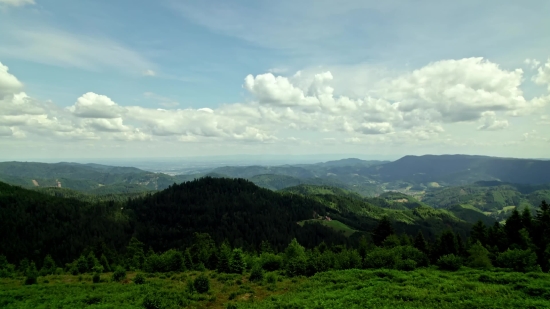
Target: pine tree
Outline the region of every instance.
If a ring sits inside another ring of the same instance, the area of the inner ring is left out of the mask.
[[[107,259],[105,255],[106,254],[102,254],[99,261],[101,266],[103,267],[105,273],[106,272],[110,272],[111,270],[111,268]]]
[[[509,247],[513,245],[519,245],[521,242],[521,238],[519,232],[523,227],[522,219],[517,209],[514,209],[511,215],[506,221],[504,228],[507,238]]]
[[[223,273],[228,273],[230,272],[230,268],[229,266],[231,258],[231,249],[228,243],[226,242],[225,242],[221,244],[218,258],[217,271]]]
[[[50,275],[54,273],[56,269],[56,265],[55,262],[51,256],[52,255],[47,255],[44,259],[44,260],[40,273],[41,276]]]
[[[246,265],[243,253],[241,249],[238,248],[234,248],[232,252],[230,261],[229,266],[230,272],[233,273],[242,274],[246,268]]]
[[[126,249],[126,265],[133,269],[141,269],[145,260],[144,248],[144,244],[138,240],[134,237],[132,237]]]
[[[524,228],[531,234],[533,233],[533,219],[531,211],[532,210],[528,207],[526,207],[523,211],[521,215],[521,221]]]
[[[185,268],[188,270],[193,270],[194,268],[194,266],[191,254],[189,248],[187,248],[184,253],[184,260]]]
[[[290,242],[290,243],[285,250],[284,255],[284,265],[286,271],[289,276],[294,276],[305,275],[307,267],[307,260],[305,251],[304,247],[299,244],[295,238]]]
[[[474,244],[478,241],[482,244],[486,244],[487,242],[487,228],[483,221],[479,220],[473,226],[470,233],[470,240],[469,238],[470,243]]]
[[[97,265],[99,265],[99,262],[96,257],[93,251],[90,251],[86,259],[87,259],[88,270],[89,272],[93,271],[94,267]]]
[[[507,247],[507,239],[506,234],[503,229],[499,222],[495,222],[493,226],[488,229],[488,236],[487,241],[488,245],[492,247],[496,247],[500,252],[504,251]]]
[[[374,242],[377,246],[381,246],[384,240],[390,235],[395,234],[395,232],[391,223],[388,217],[384,216],[379,222],[377,226],[373,231],[372,234],[372,238]]]
[[[428,248],[427,243],[425,239],[421,230],[419,230],[414,240],[413,246],[417,249],[427,254],[428,252]]]

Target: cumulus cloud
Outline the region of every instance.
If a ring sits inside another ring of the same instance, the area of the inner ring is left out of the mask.
[[[482,125],[478,126],[477,129],[480,130],[492,131],[501,130],[507,128],[509,125],[507,120],[501,120],[497,119],[496,113],[492,111],[482,112],[482,120],[481,118]]]
[[[538,68],[537,73],[534,77],[533,75],[533,80],[536,84],[543,85],[547,85],[548,87],[549,92],[550,90],[550,57],[547,62],[542,66]]]
[[[109,97],[91,92],[89,92],[78,98],[74,105],[68,108],[75,116],[85,118],[119,118],[126,110],[115,103]]]
[[[4,5],[7,6],[12,6],[16,7],[28,5],[34,5],[36,1],[32,0],[0,0],[0,6]]]
[[[377,144],[399,145],[419,143],[428,144],[440,139],[448,126],[457,123],[469,125],[472,131],[495,131],[505,129],[510,125],[504,116],[520,116],[539,111],[550,101],[550,95],[526,100],[520,87],[523,76],[522,70],[503,70],[496,64],[479,57],[435,62],[414,71],[387,78],[371,85],[372,89],[368,95],[355,97],[339,94],[334,87],[343,83],[338,76],[329,71],[297,73],[292,76],[279,76],[269,73],[246,77],[242,86],[253,98],[246,103],[235,103],[212,107],[177,109],[174,100],[149,92],[143,93],[144,99],[154,101],[165,108],[151,108],[139,106],[122,106],[106,95],[89,92],[82,95],[69,108],[61,108],[52,103],[38,101],[21,92],[21,83],[5,69],[0,77],[6,95],[0,100],[0,126],[4,133],[14,137],[37,135],[43,137],[90,140],[138,141],[221,142],[229,141],[243,143],[306,143],[304,139],[284,137],[305,135],[313,132],[320,135],[319,141],[344,144]],[[546,67],[540,67],[536,77],[536,83],[547,83]],[[323,140],[330,133],[330,140]]]
[[[9,68],[0,62],[0,98],[6,95],[15,93],[22,89],[23,85],[16,77],[8,72]]]
[[[13,131],[10,127],[4,126],[0,126],[0,137],[12,136],[13,135]]]
[[[500,69],[498,65],[481,58],[467,58],[458,60],[447,60],[435,62],[413,72],[379,84],[378,94],[387,99],[396,102],[400,111],[409,112],[416,110],[431,110],[437,113],[438,120],[445,122],[469,121],[479,119],[484,111],[514,110],[526,107],[527,103],[519,86],[521,85],[523,73],[521,69],[510,71]]]

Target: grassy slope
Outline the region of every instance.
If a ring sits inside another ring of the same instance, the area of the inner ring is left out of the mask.
[[[248,275],[229,275],[207,272],[212,288],[207,294],[187,293],[186,282],[195,278],[200,273],[192,272],[152,275],[144,285],[135,285],[131,281],[135,274],[129,273],[128,279],[120,283],[110,281],[111,274],[102,274],[102,282],[93,285],[90,275],[84,275],[80,281],[76,276],[67,275],[39,277],[39,285],[22,286],[23,278],[9,279],[0,279],[0,307],[9,309],[16,308],[143,308],[144,298],[155,296],[163,300],[162,308],[226,308],[229,303],[241,308],[418,308],[544,308],[550,307],[550,275],[542,273],[512,273],[494,270],[487,271],[464,268],[457,272],[446,272],[428,268],[406,272],[391,270],[349,270],[320,273],[310,278],[288,278],[272,273],[279,279],[272,283],[264,282],[254,283],[248,281]]]
[[[337,220],[325,221],[327,220],[309,219],[311,220],[306,220],[298,222],[301,226],[302,226],[307,223],[318,223],[331,228],[339,232],[341,232],[347,237],[351,236],[353,234],[358,231],[353,229],[347,225]]]

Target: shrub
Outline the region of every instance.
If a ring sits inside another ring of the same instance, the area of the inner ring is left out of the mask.
[[[271,253],[262,253],[260,256],[260,263],[263,269],[267,271],[271,271],[280,270],[283,266],[283,259],[281,256]]]
[[[186,291],[191,294],[193,294],[196,290],[194,286],[194,282],[190,280],[187,280],[186,287]]]
[[[489,252],[478,240],[469,250],[468,266],[474,268],[491,268],[492,264],[489,256]]]
[[[52,255],[47,255],[44,259],[43,265],[41,270],[40,271],[40,275],[42,276],[46,275],[50,275],[54,273],[56,269],[56,266],[54,261],[51,256]]]
[[[143,301],[142,306],[146,309],[160,309],[165,308],[162,297],[156,293],[149,292],[145,297]]]
[[[210,282],[208,277],[203,274],[202,274],[195,278],[195,279],[193,283],[193,286],[198,293],[205,293],[209,291],[210,287]]]
[[[246,268],[246,264],[244,258],[244,256],[242,250],[237,248],[238,249],[234,249],[231,255],[230,263],[229,264],[229,268],[231,273],[235,273],[242,274],[242,273]]]
[[[125,279],[126,277],[126,273],[125,269],[119,266],[115,269],[115,270],[112,276],[113,281],[119,282]]]
[[[400,270],[407,271],[411,271],[417,268],[417,264],[414,260],[410,259],[404,259],[406,260],[401,260],[396,263],[396,268]]]
[[[237,304],[233,303],[229,303],[226,305],[226,309],[238,309],[238,308]]]
[[[139,285],[140,284],[144,284],[146,280],[144,275],[142,273],[138,273],[135,277],[133,281],[134,281],[134,283]]]
[[[276,283],[277,281],[277,275],[274,273],[268,273],[266,277],[266,279],[267,283],[272,284]]]
[[[390,269],[394,268],[399,260],[399,255],[396,254],[394,250],[378,248],[368,254],[365,258],[364,264],[365,268],[374,268],[376,269],[381,268],[385,268]]]
[[[530,250],[513,249],[515,250],[508,250],[500,254],[497,258],[497,265],[504,268],[510,268],[517,272],[521,272],[538,271],[540,268],[537,263],[537,257],[535,253]]]
[[[7,259],[4,255],[0,255],[0,278],[5,278],[10,277],[14,274],[15,270],[15,265],[11,264],[8,263]]]
[[[37,282],[38,272],[36,266],[34,262],[31,262],[26,272],[25,285],[29,285],[36,284]]]
[[[287,276],[298,276],[306,274],[307,266],[307,259],[304,247],[299,244],[294,238],[285,250],[284,257],[284,263]]]
[[[251,272],[249,279],[249,280],[253,282],[256,281],[262,281],[264,277],[263,269],[257,264],[255,264],[252,269]]]
[[[443,256],[438,259],[437,264],[439,268],[439,269],[444,270],[455,271],[459,269],[463,264],[463,262],[461,258],[453,254],[449,254]]]
[[[98,273],[94,273],[93,277],[92,278],[92,282],[95,283],[99,283],[100,281],[100,274]]]

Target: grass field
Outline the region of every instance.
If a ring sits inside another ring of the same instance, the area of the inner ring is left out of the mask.
[[[0,279],[0,308],[7,308],[235,308],[445,308],[550,308],[550,275],[542,273],[524,273],[505,272],[501,270],[484,271],[465,268],[456,272],[446,272],[428,268],[407,272],[392,270],[349,270],[320,273],[310,278],[288,278],[276,273],[267,274],[262,282],[254,283],[247,281],[248,275],[232,275],[207,272],[211,287],[208,293],[201,294],[188,291],[188,281],[196,277],[200,272],[164,274],[148,274],[145,284],[139,285],[131,282],[136,273],[129,273],[128,278],[121,282],[112,282],[109,274],[103,274],[101,283],[92,283],[90,275],[78,276],[65,275],[40,277],[37,285],[23,286],[23,278]]]

